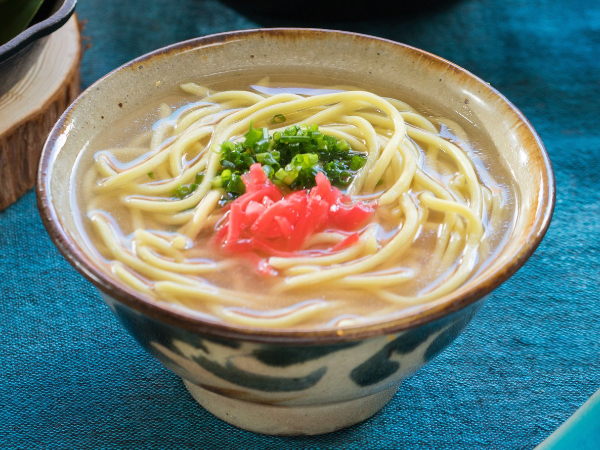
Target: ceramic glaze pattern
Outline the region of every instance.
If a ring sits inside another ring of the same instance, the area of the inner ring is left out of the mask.
[[[287,421],[286,413],[293,414],[295,408],[310,407],[315,408],[339,405],[343,410],[345,402],[367,398],[398,387],[401,381],[432,359],[458,337],[484,302],[485,298],[458,312],[434,322],[400,333],[357,341],[328,344],[287,346],[211,337],[167,325],[144,316],[105,296],[106,301],[124,326],[146,350],[190,384],[217,395],[248,404],[258,411],[265,405],[288,407],[279,411],[282,421]],[[330,421],[332,429],[338,428],[334,414]],[[213,413],[228,420],[225,410]],[[281,423],[269,425],[282,430]],[[357,415],[357,421],[367,418]],[[378,408],[370,412],[369,416],[376,412]]]

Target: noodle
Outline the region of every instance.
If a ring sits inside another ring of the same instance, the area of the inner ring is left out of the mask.
[[[134,137],[127,147],[98,151],[84,181],[91,239],[114,276],[122,283],[158,301],[171,301],[212,315],[218,320],[249,326],[282,327],[331,323],[342,314],[357,315],[348,324],[377,319],[379,312],[430,301],[457,289],[471,277],[490,250],[488,227],[499,228],[507,214],[500,187],[482,184],[475,165],[463,150],[468,135],[455,122],[442,118],[428,119],[403,102],[358,90],[338,91],[309,96],[283,92],[271,95],[240,90],[216,91],[189,82],[180,88],[200,100],[178,110],[162,103],[153,132]],[[210,185],[221,166],[219,146],[226,141],[238,142],[251,125],[269,128],[270,133],[281,132],[291,125],[315,124],[323,134],[347,142],[353,151],[365,153],[365,162],[345,191],[356,201],[377,201],[376,220],[360,229],[355,243],[343,249],[348,234],[335,229],[314,233],[296,256],[260,254],[251,259],[227,256],[211,250],[212,234],[227,219],[228,211],[221,209],[224,190]],[[172,196],[172,190],[196,183],[182,199]],[[258,275],[252,261],[272,271],[268,277]],[[284,117],[285,125],[271,121],[274,116]],[[451,128],[456,139],[442,137]]]

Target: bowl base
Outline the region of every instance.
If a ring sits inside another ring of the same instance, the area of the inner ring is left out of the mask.
[[[271,435],[314,435],[332,432],[358,423],[372,416],[388,403],[399,388],[393,387],[369,396],[349,401],[315,406],[287,406],[252,403],[223,396],[207,390],[186,380],[183,380],[186,388],[197,402],[212,414],[230,424],[249,431]]]

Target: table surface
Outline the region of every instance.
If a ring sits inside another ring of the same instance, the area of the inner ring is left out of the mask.
[[[528,117],[545,142],[557,177],[557,201],[553,221],[544,242],[523,268],[497,290],[462,336],[434,361],[403,383],[397,395],[381,412],[365,422],[342,431],[318,437],[280,438],[252,434],[219,421],[195,403],[178,378],[140,348],[118,323],[90,283],[84,280],[59,254],[44,231],[32,191],[0,214],[0,448],[118,448],[353,448],[533,448],[568,418],[600,385],[600,76],[600,2],[580,0],[458,0],[417,12],[365,19],[337,21],[321,17],[317,8],[310,22],[246,14],[216,1],[184,0],[168,2],[133,0],[79,0],[78,17],[86,22],[83,34],[89,47],[82,60],[83,88],[129,59],[165,45],[201,35],[236,29],[278,26],[316,26],[371,34],[406,43],[444,57],[478,75],[507,96]]]

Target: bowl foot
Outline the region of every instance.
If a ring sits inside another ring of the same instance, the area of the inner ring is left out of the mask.
[[[223,396],[207,390],[186,380],[183,380],[186,388],[198,403],[211,413],[228,423],[253,432],[271,435],[314,435],[332,432],[358,423],[370,417],[380,410],[395,394],[397,386],[366,397],[344,402],[312,406],[289,406],[252,403]]]

